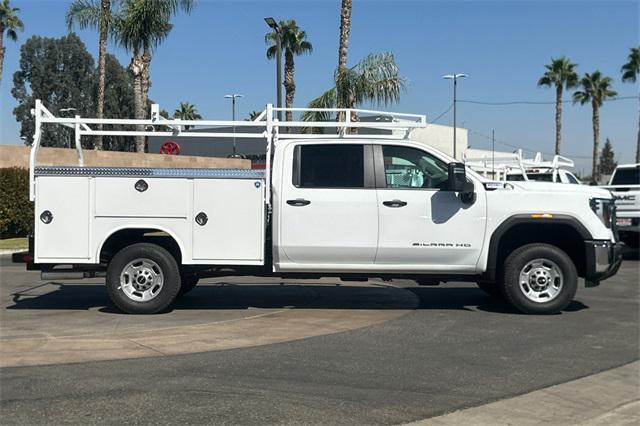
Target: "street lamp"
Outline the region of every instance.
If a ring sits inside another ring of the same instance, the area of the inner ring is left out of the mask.
[[[76,108],[71,107],[69,108],[63,108],[59,109],[59,113],[67,112],[76,111]],[[71,148],[71,137],[69,137],[68,140],[68,148]]]
[[[233,127],[233,157],[237,156],[236,155],[236,139],[235,132],[236,134],[235,123],[235,115],[236,103],[236,99],[244,96],[240,94],[231,94],[229,95],[225,95],[224,98],[233,100],[232,101],[232,121],[234,122]]]
[[[282,95],[281,82],[282,78],[281,71],[281,29],[273,17],[266,17],[264,19],[268,26],[273,29],[276,35],[276,77],[277,99],[277,108],[282,108]],[[282,119],[282,112],[278,109],[277,114],[278,120],[281,121]]]
[[[460,73],[458,74],[444,75],[442,78],[444,79],[453,80],[453,157],[456,158],[456,146],[457,142],[456,135],[456,116],[457,110],[456,112],[457,96],[457,80],[468,76],[465,74]]]

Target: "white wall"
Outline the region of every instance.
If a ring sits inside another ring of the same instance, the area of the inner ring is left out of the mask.
[[[453,157],[453,127],[435,124],[429,124],[424,128],[416,128],[411,133],[410,139],[419,142],[424,143],[441,151]],[[463,128],[457,128],[456,135],[457,142],[456,145],[456,159],[462,159],[462,154],[467,150],[468,144],[468,130]]]

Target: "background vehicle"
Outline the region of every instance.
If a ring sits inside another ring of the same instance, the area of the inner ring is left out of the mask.
[[[36,209],[34,260],[28,267],[42,269],[44,277],[66,278],[105,275],[110,297],[121,310],[131,313],[156,313],[165,310],[178,296],[192,289],[200,277],[225,275],[338,276],[346,280],[380,277],[384,279],[412,278],[425,285],[461,280],[475,282],[488,293],[505,299],[521,312],[545,314],[562,311],[575,296],[579,276],[591,287],[617,272],[621,260],[616,239],[612,196],[608,191],[593,187],[532,182],[499,182],[486,180],[449,156],[409,139],[410,129],[427,125],[425,116],[385,112],[395,120],[382,122],[351,121],[351,114],[381,113],[364,110],[340,110],[343,121],[278,121],[274,114],[287,109],[268,106],[258,121],[164,120],[154,104],[150,120],[104,120],[54,117],[38,100],[35,107],[36,129],[31,155],[30,194]],[[101,123],[115,126],[155,125],[172,131],[101,130],[101,134],[137,135],[179,135],[189,137],[220,137],[223,133],[190,130],[198,126],[264,126],[264,133],[238,133],[242,136],[266,139],[266,170],[103,168],[83,167],[80,136],[97,134],[90,126]],[[52,123],[74,126],[80,165],[76,167],[35,167],[42,125]],[[374,136],[359,133],[366,128],[391,129],[391,134]],[[330,129],[327,134],[296,132],[296,129]]]
[[[640,164],[628,164],[617,166],[611,177],[608,185],[603,187],[611,191],[614,196],[617,213],[616,222],[620,238],[624,242],[631,248],[637,250],[640,246]]]

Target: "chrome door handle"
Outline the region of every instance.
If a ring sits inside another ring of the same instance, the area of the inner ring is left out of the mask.
[[[299,198],[297,199],[291,200],[287,200],[286,203],[292,206],[305,206],[310,204],[311,202],[308,200],[307,200]]]
[[[395,199],[397,200],[385,201],[382,204],[388,207],[395,208],[403,207],[407,205],[407,202],[400,200],[399,200]]]

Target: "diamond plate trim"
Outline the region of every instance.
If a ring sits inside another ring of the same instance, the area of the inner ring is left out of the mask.
[[[240,169],[208,169],[186,168],[130,168],[108,167],[74,167],[52,166],[37,166],[34,171],[36,176],[87,176],[94,177],[98,176],[115,177],[156,177],[179,178],[206,178],[229,179],[264,179],[265,174],[264,170]]]

